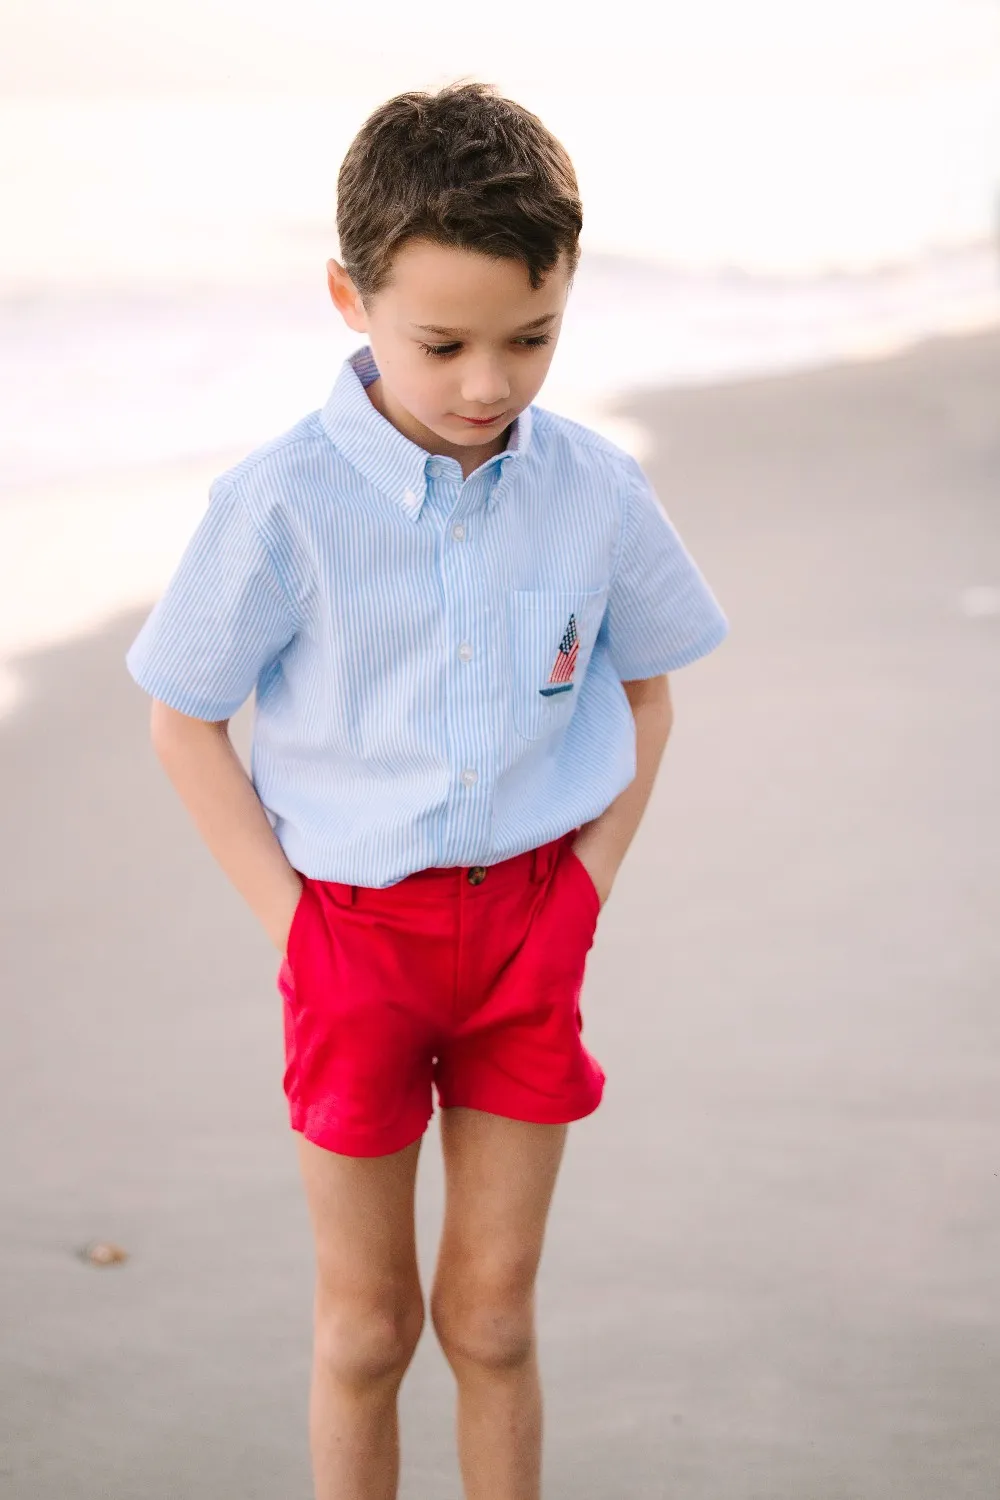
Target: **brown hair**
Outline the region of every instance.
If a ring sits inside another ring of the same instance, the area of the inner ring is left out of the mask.
[[[525,263],[532,287],[537,289],[565,252],[572,275],[578,261],[582,210],[574,169],[565,149],[535,115],[482,83],[455,83],[436,93],[408,92],[388,100],[368,118],[349,148],[338,176],[337,225],[343,263],[363,299],[374,295],[389,279],[394,256],[404,242],[416,237]]]

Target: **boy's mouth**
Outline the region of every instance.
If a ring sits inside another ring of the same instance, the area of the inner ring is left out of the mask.
[[[463,416],[460,414],[454,414],[462,421],[476,427],[488,427],[496,424],[507,416],[507,412],[502,412],[493,417],[487,418],[475,418]]]

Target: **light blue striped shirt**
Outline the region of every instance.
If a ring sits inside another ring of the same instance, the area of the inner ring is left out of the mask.
[[[182,713],[209,721],[227,720],[256,691],[251,776],[290,863],[307,876],[381,888],[426,867],[491,864],[552,840],[600,814],[635,776],[635,728],[622,682],[664,674],[710,652],[726,634],[725,618],[634,460],[599,435],[535,406],[521,413],[506,449],[464,480],[457,460],[426,454],[378,414],[365,393],[378,371],[367,347],[346,362],[326,405],[214,481],[206,513],[169,585],[128,654],[129,669],[146,692]]]

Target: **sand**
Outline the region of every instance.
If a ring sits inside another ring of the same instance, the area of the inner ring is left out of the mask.
[[[655,800],[603,919],[584,1000],[588,1042],[610,1073],[606,1105],[574,1131],[553,1215],[539,1299],[548,1406],[546,1500],[990,1500],[1000,1489],[1000,926],[1000,612],[1000,336],[932,343],[903,358],[780,380],[646,396],[621,414],[648,427],[657,446],[647,465],[734,622],[730,643],[676,680],[677,729]],[[136,616],[20,663],[23,699],[0,727],[4,1037],[0,1066],[3,1491],[20,1500],[307,1500],[305,1421],[312,1254],[280,1088],[280,1019],[269,946],[199,847],[146,747],[146,705],[121,665]],[[404,1391],[404,1500],[458,1500],[447,1371],[427,1337]],[[422,1165],[419,1237],[426,1266],[432,1253],[442,1191],[433,1132]],[[115,1240],[131,1254],[125,1266],[96,1270],[75,1255],[91,1239]]]

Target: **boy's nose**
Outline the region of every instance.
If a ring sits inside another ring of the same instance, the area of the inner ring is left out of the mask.
[[[510,384],[502,367],[494,363],[481,363],[463,372],[461,391],[463,401],[471,407],[495,407],[510,396]]]

